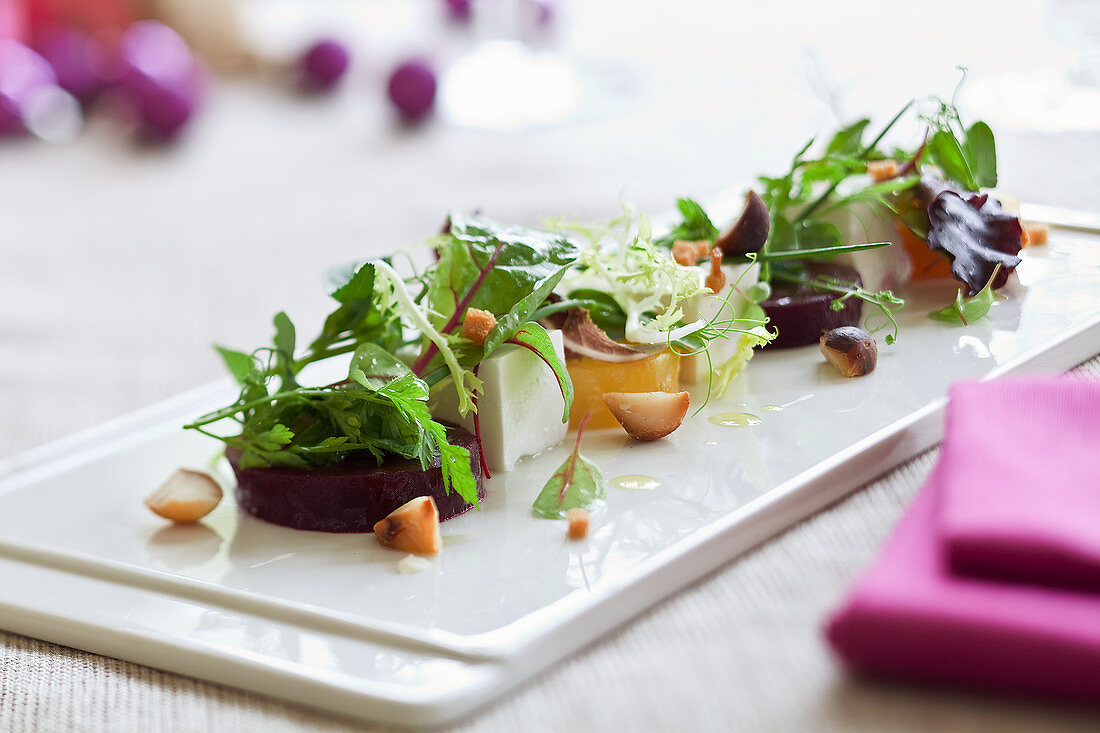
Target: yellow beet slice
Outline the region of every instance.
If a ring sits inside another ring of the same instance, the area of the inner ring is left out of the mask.
[[[587,426],[590,429],[612,428],[619,424],[604,402],[603,395],[608,392],[680,392],[680,356],[669,351],[665,351],[637,361],[619,363],[605,362],[589,358],[567,359],[566,365],[574,386],[574,400],[570,413],[570,428],[575,430],[582,418],[591,410],[592,416]]]

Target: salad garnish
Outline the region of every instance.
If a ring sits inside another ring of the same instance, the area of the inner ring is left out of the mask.
[[[550,519],[563,519],[571,509],[590,509],[605,498],[607,482],[599,467],[580,453],[580,444],[585,425],[590,417],[590,413],[585,415],[578,427],[573,449],[566,459],[546,483],[533,504],[533,511],[537,516]]]

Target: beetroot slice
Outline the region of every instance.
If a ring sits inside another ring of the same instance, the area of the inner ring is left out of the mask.
[[[239,505],[252,515],[273,523],[297,529],[344,533],[373,531],[373,526],[395,509],[418,496],[430,496],[435,499],[441,522],[466,511],[473,506],[455,493],[446,494],[438,457],[432,468],[423,471],[418,461],[394,456],[379,465],[372,455],[350,457],[335,465],[308,470],[274,467],[241,469],[238,465],[240,451],[230,448],[226,452],[237,479],[236,497]],[[473,435],[462,428],[448,427],[448,441],[469,450],[479,497],[485,497],[479,447]]]
[[[833,310],[831,304],[842,296],[836,293],[819,291],[806,284],[775,283],[771,297],[760,304],[770,320],[769,327],[777,330],[778,336],[764,348],[773,349],[789,348],[817,344],[823,333],[838,327],[858,325],[861,319],[863,301],[855,297],[848,298],[839,310]],[[809,277],[826,277],[857,285],[862,285],[858,272],[853,268],[837,264],[808,262],[805,267]]]

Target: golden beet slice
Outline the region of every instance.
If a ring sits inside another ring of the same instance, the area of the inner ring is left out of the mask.
[[[591,418],[587,424],[588,429],[614,428],[617,420],[606,407],[603,397],[606,392],[680,392],[680,356],[667,350],[649,357],[629,362],[607,362],[585,357],[567,359],[566,363],[574,388],[574,400],[570,413],[570,429],[575,429],[586,414],[591,413]]]
[[[422,555],[434,555],[439,553],[442,547],[438,510],[433,499],[428,496],[421,496],[413,499],[399,507],[374,525],[374,532],[381,545],[405,552]]]
[[[664,438],[678,428],[686,415],[689,404],[689,392],[670,393],[659,392],[633,393],[610,392],[603,396],[606,406],[630,436],[638,441],[650,441]]]

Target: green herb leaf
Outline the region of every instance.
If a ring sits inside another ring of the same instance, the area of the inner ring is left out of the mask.
[[[472,307],[498,314],[507,314],[527,296],[554,277],[577,260],[578,248],[567,237],[521,227],[507,227],[485,218],[464,216],[456,213],[451,215],[451,241],[439,249],[440,258],[430,276],[427,299],[436,328],[442,328],[450,322],[460,322],[462,314],[453,319],[458,308]]]
[[[942,322],[967,325],[985,316],[989,311],[995,300],[992,284],[1000,268],[999,264],[995,269],[993,275],[983,288],[971,298],[964,297],[962,288],[958,291],[954,303],[940,310],[933,311],[928,314],[929,318]]]
[[[966,132],[966,144],[969,154],[970,165],[974,174],[975,181],[979,187],[993,187],[997,185],[997,173],[995,141],[992,131],[988,125],[981,121],[977,121]]]
[[[826,155],[857,155],[862,148],[862,135],[870,123],[870,119],[864,118],[853,123],[837,132],[827,145]]]
[[[711,220],[703,207],[695,200],[688,198],[679,198],[676,203],[683,219],[677,224],[664,236],[654,239],[654,245],[664,247],[670,247],[677,241],[704,241],[712,242],[716,240],[720,232]]]
[[[502,344],[510,339],[526,324],[531,320],[534,313],[558,285],[568,270],[572,267],[571,263],[560,267],[535,285],[531,292],[514,305],[504,316],[499,318],[497,324],[488,334],[484,347],[483,358],[488,356]]]
[[[282,379],[282,389],[292,389],[297,386],[296,377],[297,368],[295,364],[294,355],[296,344],[296,336],[295,327],[285,312],[280,311],[274,318],[275,334],[274,339],[276,363],[276,371]]]
[[[409,367],[394,356],[377,345],[369,342],[357,347],[349,366],[349,378],[367,388],[376,391],[381,390],[397,378],[410,374]]]
[[[534,515],[549,519],[565,518],[567,511],[574,508],[590,508],[606,497],[606,480],[597,465],[580,454],[579,450],[583,424],[578,432],[574,448],[569,456],[546,483],[533,504]]]
[[[245,386],[254,382],[261,375],[251,355],[219,346],[214,347],[222,358],[227,368],[240,385]]]
[[[927,154],[933,163],[940,167],[944,174],[948,179],[956,182],[969,191],[978,191],[978,185],[963,148],[959,141],[950,129],[941,129],[933,134],[927,145]]]
[[[564,401],[563,423],[568,422],[570,410],[574,399],[574,390],[569,373],[565,365],[559,357],[547,332],[540,324],[532,322],[524,325],[509,339],[509,343],[515,344],[532,352],[542,360],[553,372],[558,382]]]

